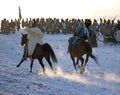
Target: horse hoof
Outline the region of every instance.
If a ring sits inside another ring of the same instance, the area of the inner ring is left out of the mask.
[[[19,67],[19,65],[15,66],[18,67]]]
[[[78,64],[78,68],[81,68],[80,64],[79,66]]]
[[[83,73],[85,70],[84,66],[83,68],[82,66],[80,69],[80,74],[84,74]]]
[[[82,70],[81,69],[80,74],[84,74],[82,73],[86,70]]]
[[[83,74],[83,71],[80,71],[80,74]]]

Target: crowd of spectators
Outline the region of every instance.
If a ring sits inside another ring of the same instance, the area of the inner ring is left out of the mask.
[[[79,19],[62,19],[52,18],[48,18],[44,19],[46,18],[42,18],[38,19],[40,18],[34,19],[30,19],[32,18],[28,19],[25,19],[27,20],[22,19],[21,24],[22,28],[28,26],[26,27],[31,27],[32,21],[35,20],[37,21],[37,25],[42,31],[43,32],[54,34],[58,33],[69,34],[67,33],[72,33],[72,32],[77,30],[79,26],[81,20]]]
[[[19,20],[15,19],[15,20],[10,19],[12,20],[7,20],[5,17],[2,21],[1,19],[1,25],[0,23],[1,27],[1,31],[0,32],[4,34],[6,34],[15,33],[16,29],[19,30],[20,28],[20,20],[18,19]]]
[[[20,28],[29,27],[31,27],[32,21],[35,20],[37,21],[37,25],[42,31],[43,32],[50,34],[59,34],[57,33],[67,34],[75,32],[79,27],[81,22],[84,22],[84,19],[74,19],[76,18],[71,19],[65,18],[67,19],[50,18],[28,18],[24,19],[24,18],[20,20],[18,19],[14,19],[16,20],[11,19],[10,21],[5,18],[2,20],[1,21],[1,33],[7,34],[12,33],[13,33],[17,30],[18,32]],[[113,27],[118,27],[119,29],[120,25],[120,21],[118,19],[117,23],[113,22],[116,20],[114,19],[101,19],[100,17],[99,22],[101,23],[98,23],[98,20],[94,19],[92,22],[92,26],[94,26],[97,31],[100,31],[100,26],[102,26],[109,22],[110,26],[111,24],[113,29]]]

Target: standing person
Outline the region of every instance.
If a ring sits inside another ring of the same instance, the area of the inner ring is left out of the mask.
[[[29,32],[28,33],[28,55],[31,60],[32,60],[32,56],[36,45],[38,44],[36,43],[42,44],[43,44],[43,43],[42,39],[44,35],[41,31],[37,26],[37,22],[34,20],[33,19],[32,26],[31,28],[25,28],[25,31]]]

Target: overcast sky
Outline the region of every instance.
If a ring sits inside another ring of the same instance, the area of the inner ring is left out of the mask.
[[[120,16],[120,0],[0,0],[0,19],[3,18],[10,18],[8,19],[14,18],[18,18],[18,7],[20,4],[21,8],[22,16],[23,18],[27,18],[32,17],[32,18],[41,17],[49,17],[66,18],[82,18],[97,17],[105,17],[103,16],[109,17]]]

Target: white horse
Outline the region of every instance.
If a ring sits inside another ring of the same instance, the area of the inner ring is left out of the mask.
[[[114,35],[116,41],[119,42],[120,42],[120,30],[117,30]]]

